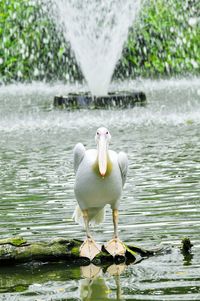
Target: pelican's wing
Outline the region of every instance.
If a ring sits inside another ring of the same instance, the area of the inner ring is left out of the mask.
[[[122,180],[122,184],[124,185],[126,180],[128,168],[128,160],[127,156],[124,152],[120,152],[118,155],[118,162],[121,172]]]
[[[82,143],[78,143],[74,148],[73,155],[74,153],[74,170],[76,174],[77,171],[79,166],[85,155],[85,148]]]

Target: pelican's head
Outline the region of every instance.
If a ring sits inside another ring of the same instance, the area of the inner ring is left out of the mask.
[[[95,136],[95,140],[97,144],[98,158],[99,171],[102,177],[104,177],[106,173],[107,169],[108,157],[108,145],[111,138],[111,136],[107,128],[103,127],[99,127],[101,128],[98,128]]]

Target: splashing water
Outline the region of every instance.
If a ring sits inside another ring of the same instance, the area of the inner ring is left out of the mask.
[[[129,27],[132,25],[138,14],[141,0],[120,0],[116,1],[88,0],[84,1],[76,0],[54,0],[53,13],[53,17],[58,26],[61,27],[66,41],[69,41],[86,80],[90,90],[93,95],[101,96],[107,94],[110,81],[116,64],[121,54],[124,42],[127,38]]]

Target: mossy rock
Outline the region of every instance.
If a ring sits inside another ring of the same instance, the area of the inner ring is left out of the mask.
[[[21,237],[19,235],[18,237],[14,237],[3,239],[0,240],[0,245],[4,245],[9,244],[13,246],[18,247],[23,245],[27,243],[27,241]]]
[[[145,250],[141,248],[125,244],[126,251],[125,256],[120,256],[112,257],[102,246],[102,251],[91,261],[87,258],[83,257],[80,257],[79,251],[82,241],[74,239],[70,240],[63,238],[57,238],[52,240],[48,242],[28,242],[21,237],[14,237],[0,240],[0,265],[11,265],[15,264],[35,261],[44,262],[58,262],[62,260],[66,261],[69,265],[77,265],[81,266],[90,264],[91,262],[96,265],[104,265],[116,263],[116,264],[123,263],[137,262],[144,258],[161,254],[162,249],[152,250]]]

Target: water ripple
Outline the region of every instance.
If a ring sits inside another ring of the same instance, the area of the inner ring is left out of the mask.
[[[83,238],[86,232],[75,224],[71,217],[76,203],[73,190],[74,179],[72,157],[72,150],[76,142],[82,141],[87,147],[94,147],[94,133],[97,127],[103,124],[109,126],[112,136],[111,148],[117,151],[124,150],[129,156],[129,171],[121,202],[120,213],[120,235],[126,242],[133,243],[146,247],[156,246],[160,244],[178,246],[183,236],[189,236],[195,246],[190,259],[184,258],[177,249],[171,254],[144,261],[137,265],[128,267],[121,277],[121,299],[148,300],[198,300],[200,293],[200,265],[199,256],[200,240],[199,236],[200,186],[200,119],[199,84],[195,80],[193,87],[190,81],[186,84],[187,89],[191,84],[191,89],[180,93],[177,84],[173,87],[172,82],[160,82],[157,90],[154,82],[151,90],[148,82],[142,83],[148,93],[149,101],[148,107],[122,111],[83,111],[73,112],[59,111],[52,108],[52,95],[59,88],[45,89],[43,85],[37,94],[46,91],[42,97],[33,94],[33,86],[29,87],[23,96],[22,86],[11,88],[10,97],[6,86],[0,91],[0,135],[1,139],[0,150],[0,233],[1,237],[21,235],[30,240],[44,240],[58,236],[69,238]],[[73,280],[68,279],[65,273],[60,283],[60,267],[57,275],[51,276],[53,272],[44,273],[43,277],[34,276],[33,281],[17,277],[13,272],[5,271],[7,283],[0,283],[0,292],[9,292],[2,295],[3,300],[28,300],[35,300],[36,296],[41,300],[60,300],[64,298],[79,300],[80,289],[83,285],[79,270],[71,271],[71,275],[79,275]],[[105,223],[92,231],[97,240],[103,242],[111,238],[113,233],[111,213],[108,208]],[[114,278],[105,274],[98,283],[106,282],[110,296],[114,298],[117,290]],[[163,94],[163,86],[170,85],[169,95]],[[13,98],[16,93],[16,101],[13,108]],[[21,284],[22,293],[16,293]],[[181,90],[186,83],[182,81]]]

